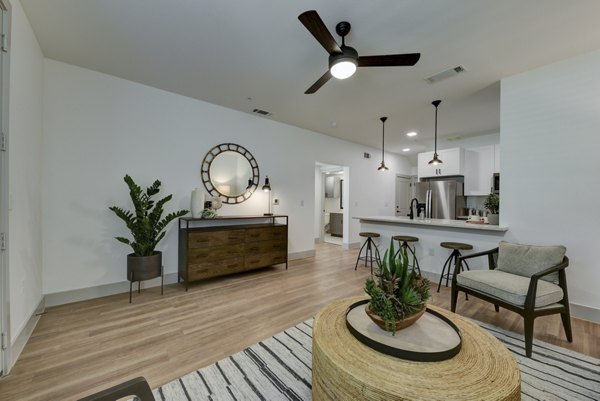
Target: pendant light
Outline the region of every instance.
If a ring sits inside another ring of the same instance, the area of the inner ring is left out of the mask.
[[[378,167],[378,171],[385,171],[389,169],[385,164],[384,159],[384,150],[385,130],[385,123],[387,119],[387,117],[381,117],[380,119],[382,123],[382,160],[380,166]]]
[[[436,111],[435,112],[435,135],[434,154],[433,159],[427,164],[432,165],[436,165],[444,163],[438,158],[437,149],[437,124],[438,106],[440,105],[441,101],[442,100],[436,100],[431,103],[435,106]]]

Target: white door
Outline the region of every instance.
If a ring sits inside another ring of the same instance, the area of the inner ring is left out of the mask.
[[[411,178],[402,176],[396,176],[396,216],[407,216],[410,211],[410,203],[412,196],[412,189]]]
[[[8,79],[8,12],[5,6],[4,1],[0,0],[0,31],[2,35],[0,42],[0,331],[1,335],[0,358],[0,376],[4,375],[8,370],[8,354],[7,349],[9,341],[8,334],[8,257],[6,253],[5,233],[7,232],[7,216],[8,188],[6,147],[7,119]]]

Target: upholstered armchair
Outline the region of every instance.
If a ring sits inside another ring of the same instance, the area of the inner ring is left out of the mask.
[[[565,268],[569,265],[565,246],[537,246],[514,244],[502,241],[497,249],[467,255],[457,258],[452,282],[451,311],[455,312],[459,292],[461,291],[494,304],[496,312],[501,306],[524,317],[524,332],[527,357],[531,357],[532,350],[534,319],[540,316],[560,313],[566,336],[569,342],[572,342],[572,335]],[[461,272],[460,266],[463,261],[477,257],[488,257],[489,270],[474,270]]]

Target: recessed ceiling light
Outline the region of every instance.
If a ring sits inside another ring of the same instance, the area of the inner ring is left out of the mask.
[[[403,152],[407,152],[411,150],[410,148],[403,148],[402,150]]]
[[[417,134],[417,132],[413,132],[415,131],[411,132],[408,132],[406,135],[410,137],[416,136]]]

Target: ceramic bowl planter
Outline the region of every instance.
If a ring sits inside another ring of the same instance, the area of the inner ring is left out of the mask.
[[[382,329],[386,331],[394,332],[407,328],[413,324],[424,314],[426,310],[425,304],[422,309],[414,314],[403,319],[395,320],[393,324],[386,324],[386,320],[381,317],[373,312],[370,307],[370,303],[365,305],[365,310],[367,314],[374,323]]]

